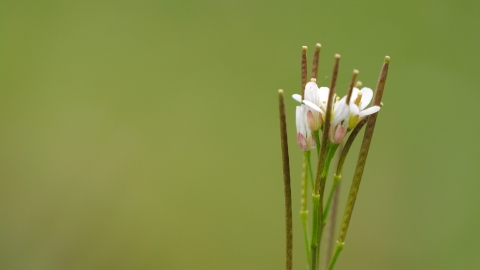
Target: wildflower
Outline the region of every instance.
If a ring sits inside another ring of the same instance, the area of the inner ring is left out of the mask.
[[[315,131],[319,130],[325,120],[325,116],[327,107],[329,91],[330,91],[328,87],[322,87],[318,88],[317,83],[313,80],[305,85],[305,98],[303,102],[305,106],[306,121],[310,130]],[[348,132],[349,114],[349,106],[346,102],[346,96],[341,99],[336,101],[333,107],[333,115],[331,122],[329,137],[332,142],[339,144]],[[297,102],[302,102],[302,100],[300,95],[296,94],[292,96]],[[298,106],[297,108],[297,120],[298,118]],[[297,121],[297,131],[298,129],[298,119]],[[298,141],[298,135],[297,137],[297,143]]]
[[[360,90],[357,88],[353,88],[350,105],[350,116],[348,122],[348,128],[353,129],[363,117],[378,112],[381,108],[378,106],[373,106],[369,108],[365,109],[371,101],[373,97],[373,91],[369,88],[365,87]]]
[[[325,116],[326,108],[328,100],[329,88],[327,87],[318,87],[314,79],[305,85],[305,99],[302,101],[300,95],[293,95],[293,98],[299,102],[302,102],[307,105],[306,109],[307,109],[306,113],[307,121],[310,130],[314,131],[318,131],[321,127],[323,123]]]
[[[301,106],[297,106],[296,109],[296,116],[297,138],[297,143],[303,152],[304,151],[308,151],[313,148],[315,147],[315,142],[312,135],[312,132],[309,127],[306,120],[306,115],[307,111],[306,106],[302,104]]]
[[[347,96],[346,96],[336,102],[335,103],[333,109],[333,116],[329,132],[329,140],[336,144],[340,143],[348,132],[348,127],[350,112],[350,107],[347,103]]]

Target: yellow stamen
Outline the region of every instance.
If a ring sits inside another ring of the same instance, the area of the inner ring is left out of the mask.
[[[362,98],[362,94],[363,93],[359,92],[357,97],[355,101],[354,100],[354,104],[357,104],[355,105],[360,106],[361,98]]]

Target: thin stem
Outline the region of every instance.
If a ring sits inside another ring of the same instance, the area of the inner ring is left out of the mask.
[[[323,201],[322,194],[318,195],[319,194],[313,194],[314,210],[313,208],[314,213],[313,222],[314,220],[312,238],[312,244],[316,239],[320,239],[320,240],[314,248],[317,253],[311,252],[313,267],[317,267],[311,269],[318,269],[319,262],[320,244],[323,231],[324,225],[323,221],[326,214],[322,211],[323,209]],[[338,145],[336,144],[329,143],[329,148],[327,158],[324,165],[322,174],[322,181],[325,181],[327,176],[331,161],[332,160]],[[315,260],[313,260],[313,254],[315,254],[319,257]]]
[[[328,268],[328,270],[333,270],[334,267],[340,253],[343,250],[344,244],[343,242],[338,242],[337,240],[337,242],[334,255],[333,255],[332,259]]]
[[[332,113],[332,108],[337,76],[338,74],[340,55],[336,53],[335,58],[335,62],[332,76],[332,80],[330,88],[325,116],[326,121],[325,121],[322,135],[322,139],[321,143],[322,145],[319,157],[318,163],[318,167],[315,185],[315,192],[318,194],[323,194],[324,184],[321,180],[321,175],[323,172],[323,168],[325,165],[325,161],[327,157],[328,149],[328,135],[330,127],[330,121]]]
[[[329,269],[333,269],[336,261],[340,253],[343,248],[350,221],[358,193],[363,174],[370,145],[372,139],[378,113],[376,113],[369,116],[367,122],[366,127],[354,175],[346,206],[340,231],[334,256],[330,264]],[[376,89],[373,105],[380,106],[385,84],[387,77],[390,57],[386,56],[379,78]]]
[[[319,262],[318,261],[318,256],[320,248],[320,244],[317,244],[317,239],[321,239],[322,230],[321,232],[322,227],[320,222],[317,221],[322,220],[322,207],[320,204],[320,195],[313,193],[312,196],[312,205],[313,205],[312,209],[313,213],[312,222],[312,238],[310,243],[311,247],[310,246],[311,250],[310,254],[311,258],[309,270],[317,270]]]
[[[326,162],[322,175],[322,181],[326,181],[331,161],[332,160],[339,145],[340,144],[336,144],[330,143],[329,151],[328,154]],[[327,202],[327,205],[323,214],[322,226],[326,225],[325,224],[325,220],[327,219],[328,215],[328,210],[330,206],[331,197]],[[336,184],[335,181],[335,177],[334,179],[334,183],[335,187],[331,188],[333,189],[337,186],[336,185],[340,179],[339,178]],[[330,192],[332,196],[333,198],[333,193],[331,192]]]
[[[330,189],[329,197],[328,197],[324,212],[324,216],[323,225],[324,227],[327,221],[330,208],[334,195],[336,191],[337,186],[339,183],[341,179],[341,175],[334,174],[334,179],[331,190]]]
[[[320,153],[320,149],[321,147],[319,135],[319,131],[317,130],[318,131],[313,131],[313,133],[316,145],[317,157]]]
[[[329,150],[328,149],[327,159],[322,174],[322,179],[323,177],[325,181],[329,170],[330,164],[334,156],[336,151],[339,146],[339,144],[330,143]]]
[[[336,186],[334,190],[333,200],[331,200],[331,205],[329,214],[325,214],[329,221],[326,225],[326,235],[327,239],[324,241],[326,242],[325,261],[324,260],[325,269],[327,269],[331,257],[334,249],[335,232],[336,224],[336,218],[338,210],[340,188],[341,184],[340,179],[338,179]]]
[[[304,157],[306,160],[308,173],[311,185],[312,190],[313,188],[314,183],[313,178],[313,173],[311,165],[311,158],[310,160],[311,152],[309,151],[304,151]]]
[[[283,90],[278,90],[279,96],[279,107],[280,123],[281,145],[282,153],[283,175],[284,185],[285,207],[286,238],[286,270],[292,270],[292,257],[293,241],[292,218],[292,206],[291,197],[290,174],[287,131],[286,120],[285,106],[284,99]]]
[[[310,270],[317,270],[319,266],[319,260],[320,246],[323,226],[321,225],[323,221],[323,197],[325,181],[324,176],[324,167],[328,168],[327,164],[326,164],[329,145],[328,135],[332,110],[333,99],[339,65],[340,55],[336,54],[335,59],[332,77],[332,81],[328,98],[327,107],[325,118],[326,119],[322,136],[321,148],[318,160],[317,172],[316,177],[315,185],[312,197],[313,202],[318,199],[317,209],[313,208],[314,212],[312,231],[311,252],[311,257]]]
[[[310,260],[310,246],[308,228],[308,211],[301,211],[300,215],[301,215],[302,226],[303,230],[305,246],[306,254],[306,256],[307,264]]]
[[[307,263],[308,264],[310,260],[310,247],[308,231],[308,223],[307,225],[308,220],[307,199],[308,186],[307,181],[308,174],[307,169],[307,158],[305,154],[303,161],[302,172],[302,179],[301,200],[300,218],[301,218],[303,232],[306,251],[306,255]]]

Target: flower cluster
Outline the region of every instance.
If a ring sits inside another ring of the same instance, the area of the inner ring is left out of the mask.
[[[314,79],[305,85],[304,100],[298,93],[291,96],[297,101],[302,103],[296,110],[297,142],[302,151],[307,151],[315,147],[315,142],[312,133],[323,129],[330,89],[327,87],[318,87]],[[378,105],[365,109],[371,101],[373,96],[373,91],[369,88],[365,87],[360,90],[354,87],[348,101],[348,95],[340,99],[337,97],[333,106],[333,111],[330,123],[329,138],[332,143],[338,144],[344,139],[348,132],[354,128],[363,117],[377,112],[381,109]]]

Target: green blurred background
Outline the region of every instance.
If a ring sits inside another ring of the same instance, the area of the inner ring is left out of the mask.
[[[381,112],[344,251],[336,267],[340,269],[480,269],[480,197],[478,102],[480,98],[478,83],[480,8],[479,1],[366,1],[117,1],[0,1],[0,269],[284,269],[284,215],[277,101],[277,88],[286,90],[294,201],[294,269],[306,269],[298,214],[299,206],[301,153],[295,142],[294,102],[289,95],[300,92],[300,46],[308,45],[310,61],[315,42],[323,43],[318,84],[328,86],[334,53],[342,54],[337,92],[344,95],[353,69],[358,68],[364,85],[374,88],[385,54],[392,59]],[[342,189],[342,211],[359,145],[355,146],[349,159]]]

